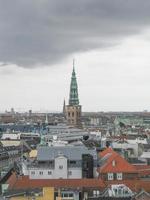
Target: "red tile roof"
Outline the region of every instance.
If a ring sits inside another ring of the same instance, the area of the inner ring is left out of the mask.
[[[30,180],[28,176],[24,176],[17,178],[15,174],[15,173],[11,175],[7,182],[9,185],[9,189],[25,189],[34,188],[51,187],[60,188],[58,187],[69,188],[98,188],[103,190],[108,186],[114,184],[124,184],[129,187],[132,191],[139,191],[142,189],[143,189],[148,192],[150,192],[150,181],[142,180],[134,181],[136,180],[125,180],[107,181],[103,181],[100,179],[48,179],[50,180],[44,179],[34,179]]]
[[[106,154],[111,153],[113,153],[111,152],[118,154],[114,151],[113,150],[111,147],[109,147],[107,148],[101,152],[99,153],[100,157],[104,157]]]
[[[150,177],[150,165],[134,165],[140,177],[141,176],[145,176],[149,175]]]
[[[8,179],[7,183],[9,184],[9,189],[33,188],[51,187],[63,187],[75,188],[79,187],[80,188],[84,187],[89,188],[105,188],[105,186],[104,182],[100,179],[29,179],[29,177],[28,176],[24,176],[17,178],[15,174],[11,174],[13,175]]]
[[[149,169],[150,171],[150,165],[140,165],[136,164],[138,165],[134,165],[137,170],[145,170]]]
[[[115,173],[119,172],[128,173],[137,173],[136,167],[126,161],[121,155],[116,152],[111,148],[109,148],[111,147],[107,148],[103,151],[99,153],[100,157],[101,158],[105,159],[106,157],[105,163],[97,170],[101,173],[110,173],[108,172]],[[112,165],[113,161],[115,164],[115,166]]]

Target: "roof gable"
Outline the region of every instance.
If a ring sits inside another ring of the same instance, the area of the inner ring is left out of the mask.
[[[103,164],[100,168],[100,172],[103,173],[109,173],[109,172],[113,173],[122,172],[135,173],[136,171],[136,170],[135,166],[132,165],[125,160],[121,155],[117,153],[111,148],[109,148],[105,149],[102,153],[101,151],[100,155],[102,158],[103,159],[107,157],[106,162],[105,160],[104,166]],[[108,155],[110,156],[107,156]]]

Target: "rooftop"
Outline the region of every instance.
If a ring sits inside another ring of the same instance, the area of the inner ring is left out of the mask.
[[[80,188],[84,187],[89,188],[104,188],[105,186],[105,185],[101,179],[29,179],[29,176],[26,176],[18,177],[18,179],[15,173],[13,173],[10,178],[9,178],[7,182],[9,185],[9,189],[17,189],[34,188],[52,187],[69,188]]]
[[[111,147],[107,148],[103,151],[99,153],[99,155],[101,159],[100,161],[102,161],[101,165],[99,169],[99,172],[102,173],[106,173],[110,172],[113,173],[117,172],[120,173],[118,172],[133,173],[137,173],[135,166],[134,166],[126,161],[121,155],[116,152],[111,148],[109,148]]]
[[[61,154],[61,155],[65,155],[68,159],[73,160],[81,160],[82,158],[82,154],[89,154],[93,155],[93,158],[96,159],[97,159],[97,154],[95,149],[89,149],[83,145],[83,146],[73,146],[66,145],[68,146],[42,146],[38,147],[37,152],[38,150],[37,156],[37,160],[41,161],[52,160],[56,157]]]
[[[150,181],[144,180],[139,180],[137,181],[132,179],[130,180],[125,180],[107,181],[103,181],[100,179],[48,179],[29,179],[29,177],[27,176],[17,177],[15,173],[13,173],[7,181],[7,182],[9,185],[9,189],[30,189],[47,187],[64,188],[75,188],[80,189],[84,187],[85,188],[95,188],[103,190],[104,189],[107,187],[108,187],[113,184],[124,184],[128,187],[134,192],[142,191],[140,190],[143,189],[148,192],[150,192]]]

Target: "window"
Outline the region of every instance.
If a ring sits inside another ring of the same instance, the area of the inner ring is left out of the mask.
[[[31,171],[31,175],[35,175],[35,171]]]
[[[53,173],[50,171],[48,171],[48,175],[51,175]]]
[[[108,173],[108,180],[113,180],[114,178],[113,173]]]
[[[43,171],[41,171],[40,170],[39,175],[43,175]]]
[[[76,161],[75,160],[71,160],[70,163],[71,164],[76,164]]]
[[[61,165],[60,164],[59,169],[63,169],[63,166]]]
[[[65,192],[64,197],[68,197],[68,194],[66,193]]]
[[[93,190],[93,196],[96,197],[100,195],[100,194],[99,190]]]
[[[73,197],[73,193],[69,193],[69,197]]]
[[[73,193],[63,193],[60,195],[64,198],[65,196],[66,198],[71,197],[69,198],[73,197]]]
[[[68,175],[72,175],[72,171],[68,171]]]
[[[122,173],[117,173],[117,180],[122,180]]]

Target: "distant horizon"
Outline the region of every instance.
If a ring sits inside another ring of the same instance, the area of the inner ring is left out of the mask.
[[[82,113],[149,113],[150,111],[145,109],[146,110],[110,110],[106,111],[108,110],[103,111],[105,110],[101,111],[100,110],[98,111],[90,111],[82,110]],[[17,113],[27,113],[31,110],[32,110],[32,113],[61,113],[64,111],[56,110],[40,109],[40,110],[26,109],[22,109],[16,110],[18,109],[13,108],[16,114]],[[0,114],[6,113],[7,110],[7,113],[11,113],[11,109],[6,109],[4,110],[0,110]]]

